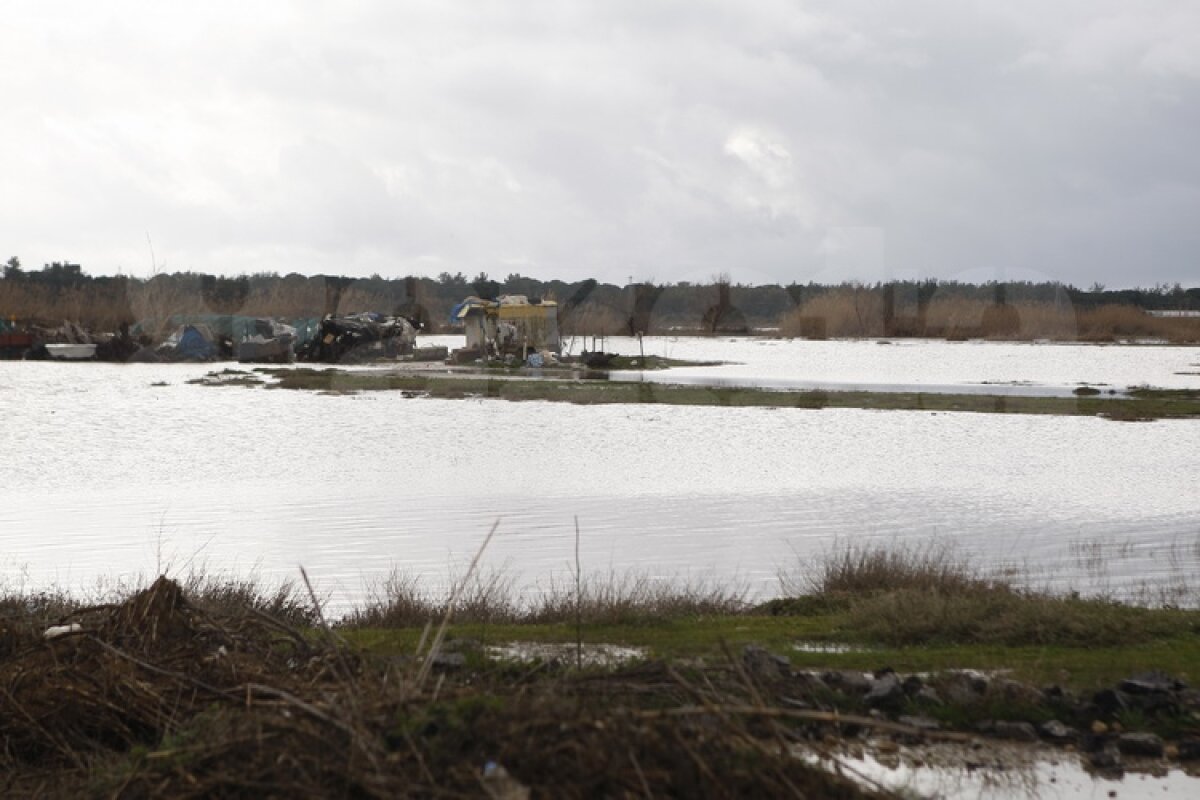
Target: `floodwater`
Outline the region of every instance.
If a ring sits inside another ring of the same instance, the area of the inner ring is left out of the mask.
[[[463,570],[494,521],[500,530],[482,559],[486,567],[509,570],[531,592],[566,578],[573,563],[576,516],[584,572],[637,571],[664,578],[736,581],[760,597],[776,591],[778,574],[842,541],[948,541],[987,564],[1059,589],[1112,591],[1181,581],[1200,567],[1200,421],[1117,423],[1093,418],[880,411],[604,405],[407,398],[394,392],[336,395],[187,384],[220,365],[116,365],[0,362],[0,584],[88,589],[101,581],[134,580],[168,567],[275,578],[295,577],[301,564],[337,609],[362,599],[366,588],[395,568],[419,573],[434,585]],[[827,380],[863,384],[976,384],[1200,386],[1200,376],[1178,375],[1200,361],[1198,348],[983,344],[692,340],[646,339],[646,354],[737,362],[743,379]],[[608,340],[607,347],[637,353],[637,340]]]
[[[1098,800],[1115,797],[1124,800],[1200,797],[1200,776],[1162,761],[1130,759],[1129,770],[1119,774],[1098,773],[1084,766],[1082,756],[1044,746],[990,741],[983,747],[937,744],[900,748],[899,752],[886,754],[865,752],[851,756],[843,752],[823,760],[809,757],[810,761],[843,774],[867,786],[881,786],[905,796],[937,798],[944,800]]]
[[[687,367],[643,374],[643,380],[791,388],[823,388],[834,390],[910,391],[1040,395],[1063,395],[1084,384],[1118,391],[1143,385],[1165,388],[1200,388],[1200,348],[1157,346],[1101,346],[1084,344],[968,341],[954,342],[918,340],[822,341],[759,338],[647,337],[640,346],[636,339],[611,337],[604,342],[606,350],[626,355],[651,354],[692,361],[726,361],[722,367]],[[575,349],[593,346],[590,338],[574,342]]]

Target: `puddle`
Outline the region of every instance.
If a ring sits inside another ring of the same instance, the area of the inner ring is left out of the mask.
[[[687,385],[715,388],[750,388],[781,391],[796,390],[812,391],[947,394],[1028,397],[1050,397],[1067,398],[1074,397],[1074,387],[1040,385],[1025,381],[940,384],[936,383],[843,381],[728,375],[719,368],[708,368],[708,373],[699,368],[676,368],[657,372],[640,372],[632,370],[613,370],[606,374],[610,381]],[[1111,397],[1116,395],[1107,393],[1096,396]]]
[[[792,649],[799,652],[810,653],[817,653],[834,654],[858,652],[865,652],[870,648],[840,643],[800,641],[792,645]]]
[[[1049,748],[990,741],[980,747],[935,744],[897,748],[889,742],[849,747],[847,751],[830,757],[807,756],[809,760],[870,786],[874,785],[907,796],[959,800],[1008,800],[1015,798],[1045,798],[1056,800],[1100,800],[1106,798],[1141,800],[1147,798],[1200,797],[1200,776],[1163,762],[1127,760],[1125,774],[1107,776],[1088,771],[1078,754]]]
[[[513,642],[507,644],[487,647],[486,651],[489,657],[500,660],[516,661],[525,663],[539,661],[557,661],[567,664],[574,664],[577,657],[577,646],[572,643],[547,643]],[[594,644],[584,643],[580,654],[583,666],[615,666],[646,657],[646,651],[642,648],[604,644]]]

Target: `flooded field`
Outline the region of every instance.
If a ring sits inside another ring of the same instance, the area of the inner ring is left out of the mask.
[[[1180,579],[1200,566],[1200,424],[1188,420],[1125,424],[1090,418],[863,411],[565,404],[421,399],[386,392],[344,396],[188,385],[213,365],[113,365],[0,362],[0,533],[0,578],[11,585],[76,587],[152,574],[165,565],[288,578],[302,563],[337,607],[361,599],[366,586],[398,567],[442,580],[465,564],[495,518],[501,528],[484,561],[511,571],[530,592],[568,574],[574,551],[574,517],[579,518],[585,572],[640,570],[663,578],[711,577],[742,582],[756,595],[772,594],[778,572],[843,540],[953,540],[986,563],[1062,589],[1111,590]],[[739,363],[684,371],[726,380],[820,380],[864,386],[996,384],[1067,387],[1081,383],[1200,388],[1200,376],[1181,375],[1200,359],[1197,348],[988,344],[646,339],[646,354]],[[608,349],[637,353],[637,341],[608,339]]]
[[[1102,774],[1086,767],[1078,754],[1037,745],[989,742],[984,746],[938,744],[889,749],[885,754],[861,749],[853,755],[839,754],[818,763],[858,780],[865,786],[882,786],[903,796],[938,798],[942,800],[1012,800],[1021,799],[1086,800],[1115,797],[1130,800],[1171,797],[1194,797],[1200,790],[1200,776],[1150,760],[1118,774]]]
[[[640,352],[694,361],[729,361],[721,367],[687,368],[646,375],[647,379],[720,381],[734,385],[809,386],[843,389],[909,390],[962,392],[967,391],[1053,393],[1085,384],[1120,389],[1142,385],[1164,388],[1200,388],[1200,348],[1160,346],[1104,346],[1080,344],[970,341],[960,342],[918,340],[820,341],[756,338],[646,337],[640,347],[636,339],[610,336],[604,343],[607,350],[633,355]],[[575,351],[592,343],[581,338],[575,342]]]

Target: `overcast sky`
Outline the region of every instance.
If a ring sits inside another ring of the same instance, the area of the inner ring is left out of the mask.
[[[704,281],[721,272],[749,283],[919,277],[1049,279],[1084,285],[1200,284],[1200,4],[1192,0],[1005,0],[870,0],[710,2],[703,0],[403,0],[207,0],[203,3],[6,1],[0,33],[0,257],[19,255],[26,267],[70,259],[94,274],[151,272],[150,236],[159,270],[405,275],[455,272],[610,280]]]

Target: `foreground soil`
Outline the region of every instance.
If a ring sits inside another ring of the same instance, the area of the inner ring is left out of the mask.
[[[762,704],[753,682],[734,668],[685,671],[656,661],[616,670],[580,671],[552,665],[488,664],[439,648],[408,657],[377,657],[346,645],[329,632],[296,630],[255,612],[216,614],[200,611],[170,580],[162,579],[124,603],[75,612],[49,639],[8,619],[0,649],[0,740],[0,795],[35,797],[597,797],[601,796],[748,797],[867,797],[869,791],[794,758],[791,747],[808,736],[755,710]]]
[[[609,626],[466,626],[454,629],[342,630],[288,624],[251,607],[206,610],[165,577],[123,602],[70,612],[49,632],[42,621],[7,615],[0,624],[0,796],[86,797],[845,797],[886,796],[884,790],[851,782],[816,766],[817,756],[867,743],[877,751],[896,743],[948,741],[975,747],[989,739],[1040,741],[1085,752],[1096,770],[1121,770],[1124,759],[1183,760],[1200,757],[1200,696],[1177,676],[1162,671],[1134,674],[1107,686],[1098,671],[1053,685],[1038,685],[1025,673],[945,669],[955,655],[919,647],[939,668],[905,671],[904,650],[829,652],[797,645],[822,623],[802,616],[746,616]],[[639,647],[630,662],[589,666],[580,641],[602,637]],[[492,646],[519,634],[555,645],[532,659],[497,655]],[[1113,670],[1146,662],[1148,642],[1122,649]],[[1185,661],[1194,658],[1184,637],[1163,640]],[[1085,656],[1043,647],[1049,665]],[[993,667],[1005,662],[1002,648],[989,654]]]

